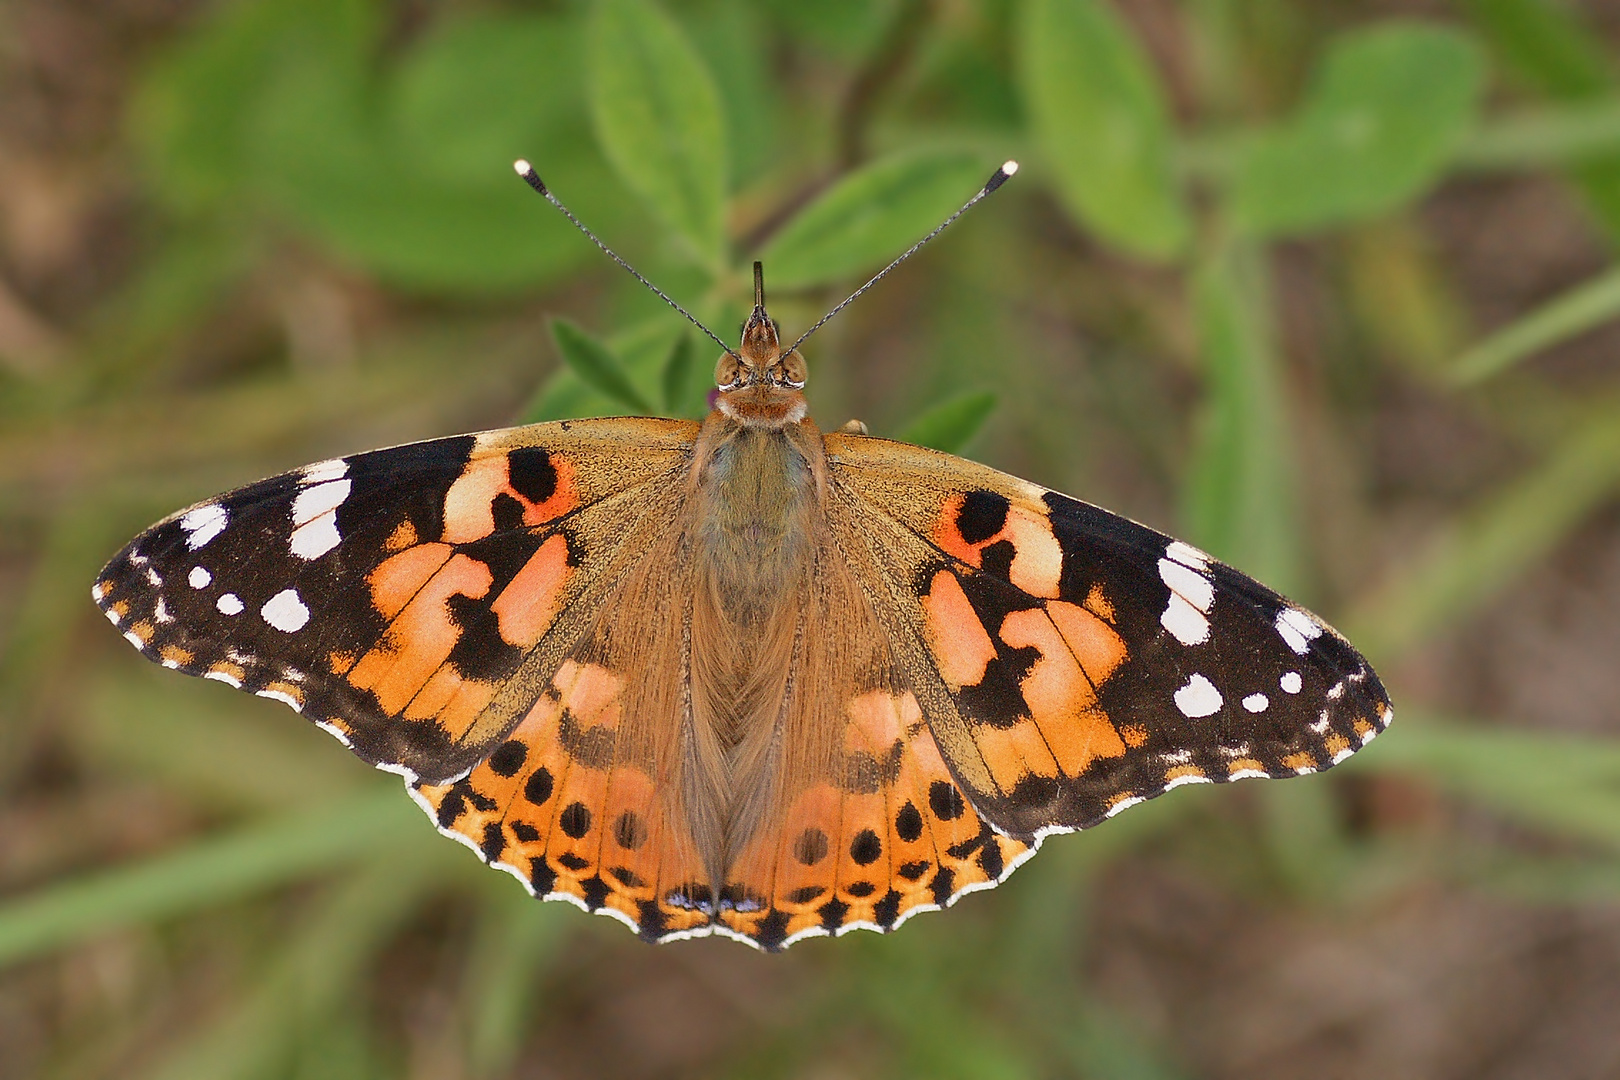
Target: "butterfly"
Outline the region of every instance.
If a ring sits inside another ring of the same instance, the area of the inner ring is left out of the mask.
[[[735,350],[722,344],[711,411],[703,421],[630,417],[562,421],[427,441],[320,462],[199,503],[154,525],[113,557],[92,589],[98,607],[149,660],[290,705],[375,767],[397,773],[439,828],[536,894],[617,918],[648,942],[721,934],[772,952],[803,938],[865,927],[882,931],[1002,881],[1050,835],[1084,829],[1180,785],[1309,774],[1339,763],[1389,725],[1390,699],[1368,663],[1323,620],[1192,546],[1094,506],[950,454],[867,435],[858,423],[824,433],[807,416],[802,338],[784,348],[755,263],[755,303]],[[1006,180],[1009,162],[968,205]]]

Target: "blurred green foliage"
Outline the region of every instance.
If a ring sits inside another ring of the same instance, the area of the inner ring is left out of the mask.
[[[1529,366],[1537,353],[1620,314],[1612,270],[1437,365],[1397,349],[1392,373],[1363,352],[1337,383],[1293,372],[1279,349],[1275,244],[1311,240],[1392,259],[1417,202],[1469,168],[1568,175],[1610,235],[1620,235],[1620,112],[1611,57],[1561,6],[1541,0],[1471,0],[1452,23],[1386,19],[1349,27],[1301,5],[1252,36],[1225,0],[1172,9],[1195,58],[1176,86],[1132,11],[1108,0],[997,0],[960,4],[612,0],[400,7],[364,0],[241,0],[209,6],[142,66],[126,116],[139,185],[142,256],[82,326],[72,360],[42,375],[6,371],[0,497],[26,577],[13,593],[1,678],[0,781],[20,791],[28,748],[60,737],[87,783],[154,787],[172,821],[158,848],[96,849],[3,881],[0,964],[35,963],[114,934],[135,935],[184,962],[188,934],[231,953],[217,1005],[184,1023],[160,1010],[87,1051],[66,1032],[52,1069],[87,1076],[131,1052],[136,1076],[384,1076],[401,1070],[365,1005],[381,956],[410,927],[448,903],[471,924],[449,978],[467,1075],[506,1075],[566,970],[557,958],[599,926],[560,905],[542,908],[432,832],[391,780],[370,775],[272,707],[149,671],[92,619],[85,593],[100,561],[148,521],[211,491],[333,452],[487,423],[636,411],[701,416],[713,349],[512,177],[511,159],[527,156],[574,213],[710,325],[725,330],[747,309],[749,261],[764,259],[774,308],[790,335],[958,206],[1009,155],[1027,165],[1013,183],[814,341],[812,394],[825,427],[859,406],[885,431],[952,452],[967,447],[1077,494],[1109,493],[1095,436],[1137,442],[1152,474],[1181,519],[1156,521],[1321,608],[1389,672],[1401,719],[1393,732],[1338,773],[1430,786],[1580,846],[1552,857],[1468,848],[1475,859],[1408,861],[1409,838],[1356,834],[1335,810],[1333,779],[1267,792],[1245,856],[1305,903],[1442,874],[1483,887],[1540,879],[1542,900],[1616,895],[1618,746],[1599,737],[1552,737],[1408,709],[1400,662],[1459,625],[1546,556],[1620,489],[1620,394],[1566,394]],[[1109,861],[1152,844],[1183,852],[1222,792],[1185,790],[1054,847],[1000,891],[882,938],[815,944],[801,1008],[710,1065],[713,1075],[783,1076],[845,1067],[854,1075],[1171,1077],[1178,1065],[1097,1000],[1083,977],[1088,898]],[[1325,574],[1321,545],[1338,529],[1344,551],[1375,531],[1365,463],[1345,465],[1358,509],[1322,520],[1310,473],[1375,377],[1410,379],[1513,432],[1524,453],[1518,472],[1433,525],[1424,544],[1389,565]],[[224,356],[199,345],[247,295],[262,298],[285,341]],[[1448,315],[1414,288],[1370,330],[1387,341],[1444,341]],[[1046,329],[1081,310],[1111,336],[1077,363]],[[1108,280],[1170,280],[1177,307],[1140,306]],[[840,362],[856,331],[877,325],[871,366]],[[382,312],[376,333],[353,335],[355,296]],[[1186,409],[1156,388],[1164,377],[1193,386]],[[642,949],[613,927],[594,948]],[[1117,306],[1097,317],[1088,289]]]

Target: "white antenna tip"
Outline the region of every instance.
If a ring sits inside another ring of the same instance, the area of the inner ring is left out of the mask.
[[[528,161],[523,159],[519,159],[514,162],[514,168],[517,174],[525,177],[533,172],[532,167]]]
[[[1015,160],[1008,160],[1002,164],[1001,171],[1009,177],[1015,174],[1019,168],[1019,163]]]

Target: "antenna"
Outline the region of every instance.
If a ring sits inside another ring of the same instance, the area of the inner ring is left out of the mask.
[[[783,351],[783,355],[793,352],[823,325],[940,233],[980,201],[995,191],[1018,171],[1019,165],[1015,160],[1008,160],[1001,165],[980,190],[962,206],[938,226],[914,244],[849,296],[830,310],[795,341],[791,347]]]
[[[732,349],[706,326],[609,248],[577,218],[547,188],[542,180],[526,160],[519,159],[514,164],[515,171],[528,185],[554,205],[568,220],[594,243],[600,250],[714,341],[729,355],[736,355]]]

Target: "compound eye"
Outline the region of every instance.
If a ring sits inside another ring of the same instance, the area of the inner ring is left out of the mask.
[[[715,383],[721,390],[735,389],[741,386],[745,378],[746,370],[735,355],[728,353],[722,355],[717,362],[715,370]]]
[[[801,389],[805,384],[807,376],[807,365],[799,353],[793,352],[779,359],[772,367],[772,373],[775,380],[782,385],[794,389]]]

